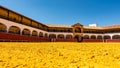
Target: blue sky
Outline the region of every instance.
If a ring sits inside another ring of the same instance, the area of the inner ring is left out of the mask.
[[[120,0],[0,0],[0,5],[5,6],[5,7],[13,10],[21,14],[38,21],[45,24],[59,24],[72,25],[78,22],[86,26],[89,24],[96,23],[101,26],[104,26],[116,24],[120,24]]]

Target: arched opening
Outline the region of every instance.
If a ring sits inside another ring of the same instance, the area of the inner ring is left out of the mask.
[[[0,32],[6,32],[6,26],[4,24],[0,23]]]
[[[78,42],[82,42],[83,39],[84,38],[78,35],[76,35],[75,38],[76,38]]]
[[[23,35],[30,35],[30,30],[28,29],[24,29],[22,32]]]
[[[39,34],[39,37],[43,37],[43,33],[41,31]]]
[[[45,38],[48,38],[48,34],[46,32],[45,34]]]
[[[85,39],[89,39],[89,35],[85,35],[83,38]]]
[[[66,35],[66,39],[71,39],[72,37],[72,35]]]
[[[115,35],[111,37],[113,38],[111,39],[120,39],[120,35]]]
[[[102,36],[97,36],[97,39],[102,39]]]
[[[32,36],[37,36],[37,31],[33,30],[32,32]]]
[[[64,38],[64,35],[63,34],[59,34],[58,37],[59,38]]]
[[[109,35],[105,35],[104,38],[105,39],[110,39],[110,36]]]
[[[75,32],[77,33],[81,33],[81,29],[79,28],[75,28]]]
[[[96,39],[96,37],[97,36],[93,35],[92,34],[91,39]]]
[[[49,38],[56,38],[56,35],[55,34],[51,34],[50,33]]]
[[[45,38],[48,38],[48,34],[46,32],[45,34]]]
[[[9,33],[18,34],[20,34],[20,28],[16,26],[11,26],[9,29]]]

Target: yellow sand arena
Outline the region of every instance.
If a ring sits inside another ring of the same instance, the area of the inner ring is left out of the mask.
[[[0,68],[120,68],[120,43],[15,43],[11,42],[13,43],[0,43]]]

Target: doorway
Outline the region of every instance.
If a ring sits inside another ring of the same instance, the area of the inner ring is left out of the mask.
[[[76,35],[75,38],[76,38],[78,42],[82,42],[83,41],[83,37],[82,37],[78,35]]]

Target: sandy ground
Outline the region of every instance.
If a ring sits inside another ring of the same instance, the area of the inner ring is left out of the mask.
[[[0,43],[0,68],[120,68],[120,43],[60,43],[50,43],[46,42],[48,43]]]

